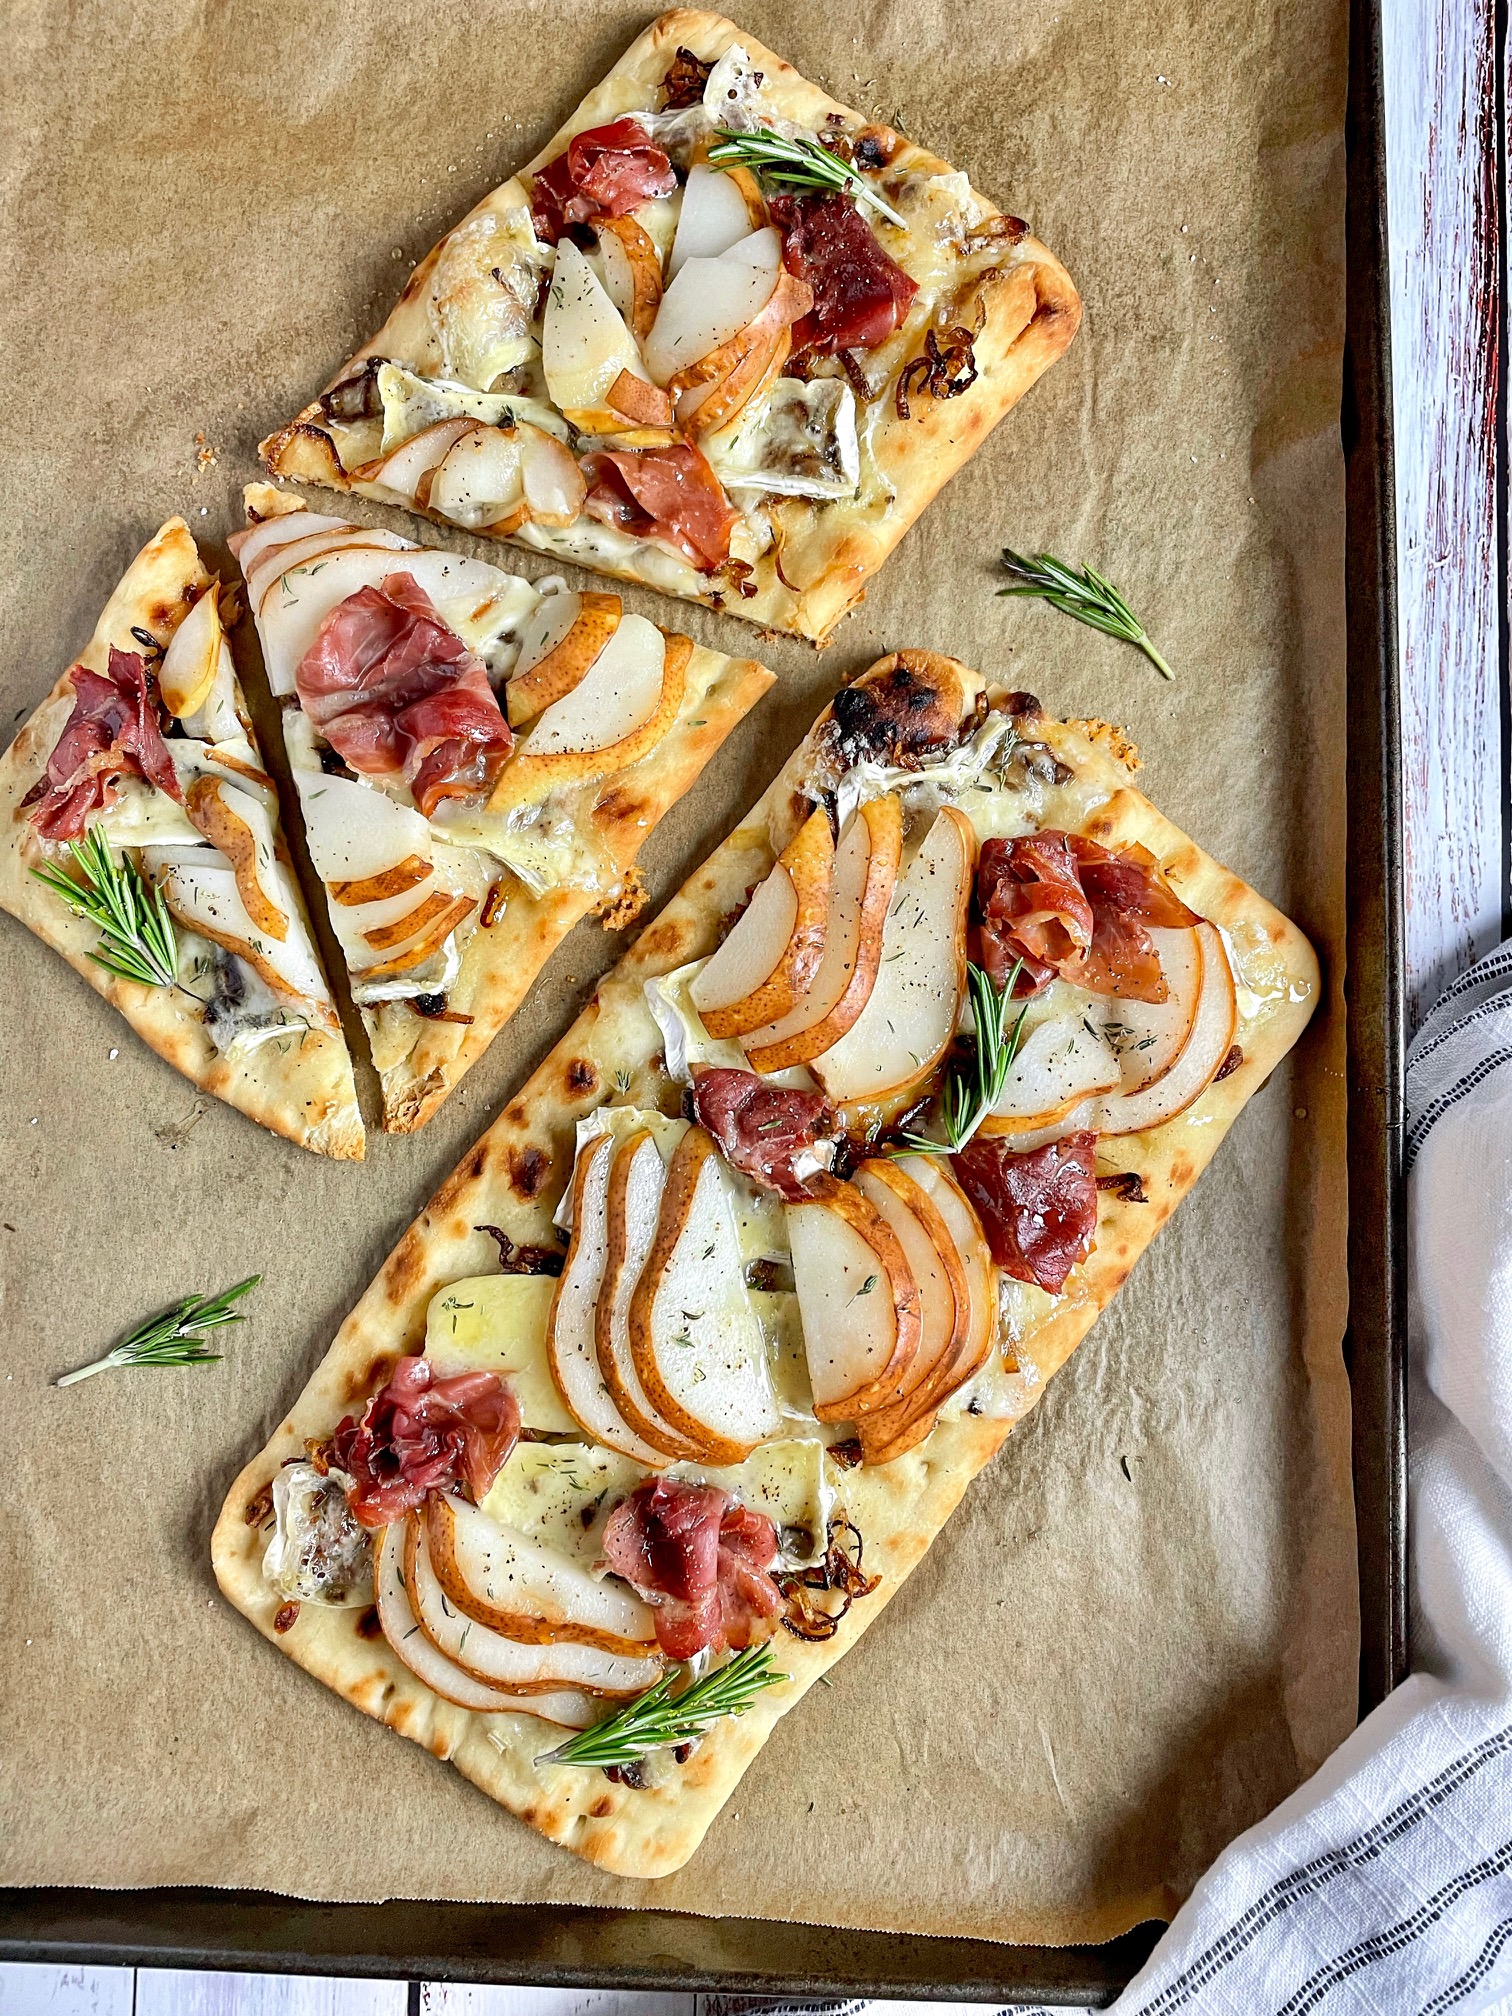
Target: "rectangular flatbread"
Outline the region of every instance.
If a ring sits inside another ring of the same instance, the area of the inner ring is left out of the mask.
[[[402,1239],[272,1439],[233,1486],[212,1539],[223,1592],[278,1648],[359,1708],[427,1748],[552,1841],[619,1875],[658,1877],[684,1864],[782,1716],[879,1617],[981,1469],[1035,1404],[1306,1024],[1320,992],[1315,955],[1295,925],[1162,817],[1131,781],[1132,752],[1099,724],[1065,724],[947,657],[907,651],[882,661],[827,708],[767,793],[654,922]],[[547,1755],[602,1716],[644,1713],[648,1672],[686,1677],[761,1655],[784,1677],[677,1749],[657,1748],[612,1771]],[[407,1480],[391,1432],[427,1409],[473,1455]],[[694,1531],[716,1529],[698,1568]]]
[[[364,1137],[349,1054],[284,843],[276,791],[264,765],[221,621],[218,587],[204,567],[186,523],[174,517],[139,552],[108,602],[88,643],[0,758],[0,905],[61,954],[157,1053],[200,1087],[301,1146],[344,1160],[363,1157]],[[105,848],[104,861],[144,903],[167,907],[177,960],[151,984],[100,963],[102,931],[36,870],[82,879],[70,842]]]
[[[536,158],[476,206],[418,265],[384,326],[342,366],[323,393],[261,447],[274,475],[364,495],[822,642],[933,497],[1075,336],[1081,305],[1068,274],[1048,249],[935,154],[835,100],[730,20],[698,10],[664,13],[633,44]]]

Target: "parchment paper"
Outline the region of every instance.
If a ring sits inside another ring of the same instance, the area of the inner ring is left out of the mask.
[[[218,1504],[415,1210],[574,1013],[623,941],[587,925],[562,949],[511,1029],[420,1137],[374,1140],[365,1167],[325,1164],[193,1093],[25,930],[0,917],[1,1305],[0,1878],[10,1883],[246,1885],[328,1898],[562,1899],[1053,1941],[1106,1936],[1174,1905],[1221,1846],[1293,1788],[1352,1726],[1357,1633],[1343,1326],[1343,655],[1341,389],[1345,9],[1341,0],[959,0],[814,6],[751,0],[749,27],[809,74],[944,152],[1063,256],[1088,303],[1078,342],[927,514],[825,654],[791,641],[761,647],[784,677],[647,849],[652,897],[663,900],[759,790],[842,674],[903,643],[947,649],[1068,714],[1119,720],[1147,752],[1143,783],[1169,815],[1299,920],[1323,953],[1333,999],[1106,1316],[865,1643],[782,1726],[688,1870],[654,1887],[603,1878],[501,1814],[448,1770],[349,1709],[257,1638],[214,1594],[206,1543]],[[370,329],[437,233],[536,147],[650,16],[617,0],[199,6],[196,0],[30,0],[9,9],[0,189],[3,521],[0,525],[0,719],[19,722],[82,642],[130,553],[174,509],[221,555],[259,435],[294,412]],[[218,1368],[109,1374],[60,1394],[48,1384],[155,1307],[260,1270],[266,1278]],[[1002,543],[1095,561],[1128,591],[1181,675],[1167,687],[1135,653],[1040,606],[993,599]],[[676,620],[728,650],[748,648],[744,626],[679,605]]]

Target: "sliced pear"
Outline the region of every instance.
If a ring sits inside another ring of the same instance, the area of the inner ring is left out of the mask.
[[[434,875],[433,863],[417,854],[412,854],[377,873],[363,878],[341,880],[331,884],[329,890],[331,899],[342,906],[355,907],[396,897],[407,893]]]
[[[785,850],[721,946],[690,983],[689,995],[709,1036],[719,1041],[768,1025],[789,1012],[818,970],[825,944],[833,876],[834,846],[827,810],[817,807]]]
[[[465,415],[434,422],[402,443],[388,455],[353,472],[358,479],[376,483],[413,503],[425,504],[433,476],[453,444],[472,428],[474,421]]]
[[[501,1635],[454,1607],[434,1572],[424,1523],[413,1513],[406,1522],[404,1549],[404,1586],[420,1630],[442,1654],[476,1680],[522,1694],[543,1693],[569,1688],[597,1695],[625,1696],[642,1692],[661,1676],[661,1659],[628,1656],[581,1643],[529,1644]]]
[[[928,1405],[936,1409],[971,1379],[987,1361],[996,1344],[1000,1326],[997,1268],[992,1260],[986,1236],[973,1206],[940,1157],[908,1156],[899,1159],[898,1168],[911,1177],[935,1207],[954,1245],[966,1277],[970,1310],[968,1332],[955,1360],[932,1378],[927,1396]]]
[[[1205,920],[1194,928],[1202,949],[1202,983],[1190,1034],[1176,1059],[1160,1077],[1133,1093],[1116,1092],[1097,1102],[1094,1127],[1107,1134],[1138,1133],[1162,1124],[1180,1114],[1205,1091],[1232,1047],[1237,1019],[1237,1002],[1233,975],[1221,934]]]
[[[231,864],[239,893],[248,916],[259,932],[280,942],[287,938],[291,919],[278,901],[272,881],[276,858],[274,837],[267,811],[253,795],[234,789],[213,776],[200,776],[186,793],[186,812],[194,825]]]
[[[764,1334],[744,1282],[742,1256],[729,1182],[712,1136],[694,1126],[680,1140],[669,1169],[654,1242],[630,1302],[629,1331],[633,1364],[658,1416],[697,1447],[702,1460],[719,1464],[741,1463],[756,1445],[777,1435],[782,1425],[767,1366]]]
[[[246,577],[274,547],[308,538],[319,533],[338,533],[352,529],[349,521],[330,515],[299,509],[266,519],[230,535],[227,544]]]
[[[784,1207],[815,1414],[820,1421],[858,1420],[868,1413],[895,1405],[904,1393],[923,1337],[920,1292],[902,1245],[888,1220],[860,1190],[823,1172],[808,1180],[809,1198]]]
[[[244,960],[275,993],[290,1001],[321,1010],[320,1020],[335,1024],[330,997],[311,942],[303,928],[291,930],[282,942],[261,931],[243,904],[233,867],[215,857],[207,864],[192,858],[165,864],[159,884],[171,913],[180,924]],[[286,916],[297,916],[297,904],[281,864],[276,864],[271,884],[283,896],[280,906]]]
[[[654,320],[663,293],[661,259],[653,240],[633,215],[595,220],[607,292],[620,315],[638,341],[646,336]]]
[[[463,900],[447,890],[432,889],[411,909],[392,921],[364,929],[362,934],[366,944],[374,950],[387,951],[404,943],[420,931],[427,931],[436,926],[444,912],[451,917],[449,931],[466,911],[457,912],[456,905]],[[466,899],[467,908],[471,908],[471,899]]]
[[[414,808],[402,805],[374,787],[345,778],[296,768],[294,772],[312,862],[318,875],[333,889],[361,886],[390,874],[407,861],[417,861],[430,870],[432,839],[427,820]],[[365,896],[346,895],[338,899],[348,904],[372,899]]]
[[[296,692],[296,670],[330,611],[364,587],[378,587],[391,573],[408,573],[436,606],[463,596],[492,597],[506,577],[484,562],[432,548],[409,548],[399,552],[353,546],[291,569],[279,577],[278,591],[267,596],[256,616],[270,687],[279,698]]]
[[[268,551],[263,562],[246,573],[248,604],[255,611],[260,608],[269,590],[283,574],[292,568],[332,552],[354,546],[400,551],[411,550],[414,543],[381,529],[347,526],[339,530],[316,534],[304,540],[285,542]]]
[[[655,1239],[666,1182],[666,1167],[651,1130],[642,1130],[626,1138],[617,1148],[611,1165],[607,1196],[607,1242],[605,1266],[595,1317],[595,1346],[599,1370],[621,1418],[665,1461],[696,1459],[699,1446],[676,1434],[656,1415],[635,1367],[629,1332],[629,1309],[634,1290]]]
[[[596,1346],[596,1312],[602,1289],[608,1250],[608,1184],[616,1142],[605,1134],[586,1144],[578,1157],[573,1182],[573,1229],[564,1268],[556,1289],[547,1330],[547,1358],[558,1391],[567,1410],[591,1438],[650,1469],[662,1466],[665,1453],[641,1438],[622,1417],[600,1369]]]
[[[679,371],[668,381],[668,390],[677,396],[677,417],[686,431],[701,436],[728,426],[744,405],[778,377],[791,351],[791,326],[808,312],[814,298],[809,285],[780,270],[765,305],[752,321],[727,340]]]
[[[524,623],[511,677],[520,677],[542,662],[569,633],[581,609],[582,597],[576,592],[560,589],[539,596]]]
[[[865,1007],[880,968],[884,929],[893,894],[902,847],[902,801],[892,795],[865,802],[849,820],[836,848],[831,901],[822,958],[808,987],[784,1016],[746,1034],[741,1040],[752,1069],[765,1075],[802,1065],[829,1049],[854,1025]]]
[[[939,811],[915,859],[897,882],[883,932],[880,966],[864,1010],[844,1036],[811,1061],[811,1069],[827,1094],[839,1104],[895,1097],[922,1083],[933,1071],[954,1036],[965,988],[967,915],[975,861],[975,836],[968,819],[952,805]]]
[[[687,259],[665,292],[654,323],[644,343],[645,367],[654,381],[662,386],[753,324],[775,292],[779,275],[769,268],[711,257]]]
[[[401,1521],[384,1527],[375,1541],[374,1587],[380,1626],[392,1650],[413,1674],[436,1694],[460,1707],[481,1713],[516,1712],[532,1714],[570,1728],[586,1728],[603,1712],[590,1696],[574,1691],[519,1695],[481,1683],[445,1657],[419,1627],[403,1581],[406,1526]]]
[[[609,775],[642,759],[669,733],[681,710],[693,648],[691,640],[678,634],[666,639],[646,618],[627,614],[577,687],[544,710],[501,773],[487,810],[494,814],[533,801],[555,788]]]
[[[865,1416],[857,1425],[866,1462],[873,1464],[891,1461],[931,1433],[941,1399],[952,1389],[951,1377],[970,1349],[973,1336],[971,1291],[965,1267],[953,1237],[933,1198],[894,1158],[870,1161],[857,1170],[856,1185],[875,1203],[897,1232],[920,1286],[923,1326],[920,1349],[910,1372],[910,1386],[897,1405]]]
[[[1024,1037],[999,1097],[983,1125],[985,1132],[1009,1132],[1051,1124],[1088,1097],[1116,1089],[1121,1079],[1120,1063],[1092,1017],[1077,1003],[1063,1014],[1038,1022]],[[1014,1010],[1007,1011],[1010,1026]]]
[[[667,268],[669,281],[675,278],[690,258],[713,259],[748,237],[765,222],[759,196],[750,178],[714,168],[705,163],[695,163],[689,170]]]
[[[573,523],[582,511],[588,487],[573,453],[551,434],[527,423],[519,423],[516,430],[521,440],[521,469],[525,503],[530,522],[560,528]]]
[[[433,1495],[423,1508],[430,1563],[440,1585],[455,1606],[501,1636],[532,1645],[579,1644],[638,1659],[655,1643],[655,1621],[650,1605],[616,1581],[594,1577],[570,1557],[504,1526],[458,1496]]]
[[[559,245],[542,327],[542,363],[551,400],[576,426],[588,422],[585,431],[608,431],[592,424],[608,407],[608,393],[622,371],[644,379],[648,373],[633,335],[580,249],[565,237]]]
[[[662,430],[671,429],[676,417],[672,400],[667,392],[632,374],[622,371],[610,389],[607,403],[612,411],[638,428]]]
[[[456,439],[431,477],[427,506],[455,524],[474,530],[488,527],[507,532],[517,529],[526,517],[521,430],[474,425]]]
[[[776,269],[782,264],[782,234],[773,226],[764,226],[731,245],[717,256],[730,260],[738,260],[753,265]]]
[[[353,981],[365,983],[398,976],[424,964],[441,950],[446,940],[476,906],[476,899],[466,895],[448,896],[440,912],[426,905],[419,906],[428,911],[428,919],[418,938],[406,937],[403,949],[384,960],[351,967]]]
[[[616,594],[589,592],[546,598],[541,607],[549,612],[554,639],[547,649],[522,669],[518,666],[506,685],[507,715],[512,727],[525,726],[545,710],[577,689],[619,627],[623,612],[622,599]],[[552,610],[555,601],[568,605],[563,611]]]
[[[180,720],[193,714],[206,702],[219,670],[223,635],[218,606],[219,583],[213,582],[188,611],[171,638],[158,669],[158,685],[165,707]]]
[[[1133,1095],[1163,1076],[1181,1055],[1192,1033],[1202,995],[1205,962],[1200,928],[1171,929],[1151,928],[1147,932],[1155,948],[1167,988],[1167,999],[1162,1004],[1097,996],[1098,1018],[1104,1035],[1121,1063],[1120,1094]]]

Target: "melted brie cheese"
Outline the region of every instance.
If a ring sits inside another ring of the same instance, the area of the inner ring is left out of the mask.
[[[770,396],[747,407],[733,428],[705,443],[710,465],[728,490],[825,498],[854,495],[861,479],[855,396],[843,378],[817,378],[807,383],[783,377],[774,383]]]

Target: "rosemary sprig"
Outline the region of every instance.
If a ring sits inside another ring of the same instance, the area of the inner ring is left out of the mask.
[[[907,229],[906,222],[871,186],[852,164],[814,139],[791,138],[767,129],[744,133],[719,128],[718,138],[707,154],[709,165],[720,168],[744,166],[768,182],[787,187],[848,192],[883,215],[901,229]]]
[[[673,1695],[673,1678],[669,1674],[615,1715],[571,1737],[559,1747],[537,1758],[535,1762],[597,1766],[621,1766],[633,1763],[653,1751],[673,1747],[702,1735],[713,1722],[746,1712],[763,1689],[785,1682],[790,1676],[774,1669],[771,1645],[764,1642],[740,1652],[722,1666]]]
[[[88,956],[114,974],[150,986],[167,987],[177,985],[177,943],[175,929],[162,892],[148,884],[135,864],[124,857],[118,866],[102,828],[95,826],[80,840],[69,841],[71,852],[84,881],[80,882],[52,863],[30,872],[61,898],[75,915],[100,927],[101,940]]]
[[[968,968],[968,987],[976,1033],[976,1048],[969,1061],[953,1063],[942,1092],[942,1117],[948,1138],[944,1142],[909,1132],[899,1136],[900,1145],[909,1153],[952,1154],[964,1147],[1001,1096],[1022,1042],[1027,1005],[1021,1010],[1010,1032],[1005,1029],[1008,1008],[1023,962],[1017,960],[1002,991],[995,989],[984,969],[972,963]]]
[[[1087,625],[1136,646],[1168,681],[1176,676],[1118,589],[1104,576],[1088,565],[1078,572],[1048,553],[1030,557],[1005,547],[1001,558],[1015,583],[996,592],[1001,596],[1024,596],[1040,598]]]
[[[208,1349],[202,1340],[207,1333],[244,1320],[244,1314],[233,1306],[259,1283],[261,1276],[253,1276],[210,1298],[187,1297],[169,1309],[138,1326],[107,1354],[90,1364],[59,1378],[54,1384],[63,1388],[105,1370],[138,1365],[171,1366],[218,1362],[222,1354]]]

